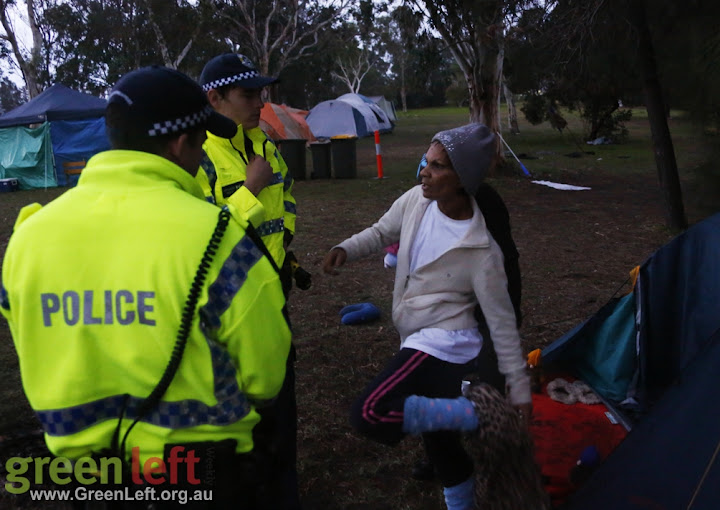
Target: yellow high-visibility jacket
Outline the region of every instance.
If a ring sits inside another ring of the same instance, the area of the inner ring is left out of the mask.
[[[282,157],[274,144],[259,127],[245,131],[240,124],[236,135],[230,140],[218,137],[210,133],[203,147],[207,156],[202,162],[196,178],[203,188],[206,199],[219,205],[231,204],[254,225],[278,266],[282,267],[285,255],[283,242],[286,230],[294,236],[296,216],[296,202],[292,194],[293,180]],[[249,159],[245,145],[247,137],[251,141],[254,153],[265,158],[271,164],[274,174],[272,181],[255,197],[243,184],[246,178],[246,170]]]
[[[148,396],[163,375],[172,353],[187,298],[199,264],[217,224],[219,209],[203,200],[201,188],[190,174],[164,158],[148,153],[118,150],[100,153],[89,160],[77,186],[33,214],[22,214],[8,245],[2,269],[0,311],[7,318],[19,358],[23,386],[28,399],[44,427],[47,445],[54,454],[76,459],[109,446],[123,406],[127,405],[120,437],[135,418],[138,405]],[[274,398],[282,386],[291,337],[283,310],[285,302],[277,274],[237,221],[231,218],[206,275],[180,366],[161,402],[132,429],[127,441],[127,453],[138,445],[141,460],[162,455],[165,444],[236,439],[238,454],[253,449],[251,431],[259,419],[254,404]]]

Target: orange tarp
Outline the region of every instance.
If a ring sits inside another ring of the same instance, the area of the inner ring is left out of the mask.
[[[307,111],[267,102],[261,111],[260,126],[268,135],[272,140],[297,139],[304,139],[310,141],[316,140],[305,120]]]

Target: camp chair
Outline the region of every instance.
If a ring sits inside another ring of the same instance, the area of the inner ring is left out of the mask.
[[[63,168],[63,171],[66,176],[75,175],[79,175],[82,171],[86,165],[86,160],[78,161],[65,162],[62,164]]]

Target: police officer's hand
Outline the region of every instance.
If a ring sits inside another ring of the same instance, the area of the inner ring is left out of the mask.
[[[345,251],[341,248],[336,247],[326,254],[323,261],[323,272],[330,274],[337,274],[334,268],[340,267],[345,263],[347,259],[347,255]]]
[[[273,175],[273,169],[269,162],[262,157],[255,155],[249,162],[246,169],[246,179],[244,184],[252,194],[256,196],[271,182]]]

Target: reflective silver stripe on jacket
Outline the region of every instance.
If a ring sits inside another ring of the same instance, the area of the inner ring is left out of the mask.
[[[284,218],[277,218],[279,219],[270,220],[263,223],[256,229],[257,232],[261,237],[280,232],[284,231]]]
[[[205,197],[208,202],[215,204],[216,202],[214,194],[215,192],[215,187],[217,180],[217,174],[214,165],[205,152],[203,150],[203,156],[200,164],[207,176],[211,193],[211,197]]]
[[[268,185],[268,186],[283,183],[284,181],[283,177],[281,172],[277,172],[273,174],[273,177]]]
[[[197,400],[185,400],[172,402],[160,401],[153,410],[146,414],[140,421],[162,427],[173,429],[187,428],[207,424],[219,426],[228,425],[240,420],[248,414],[251,408],[246,396],[240,391],[237,383],[235,367],[226,349],[208,340],[212,361],[214,380],[214,393],[218,402],[214,407]],[[103,421],[111,419],[118,419],[125,405],[125,419],[133,420],[137,419],[137,410],[145,398],[131,395],[115,395],[87,403],[62,409],[36,411],[37,416],[42,424],[46,433],[52,436],[64,436],[74,434]]]

